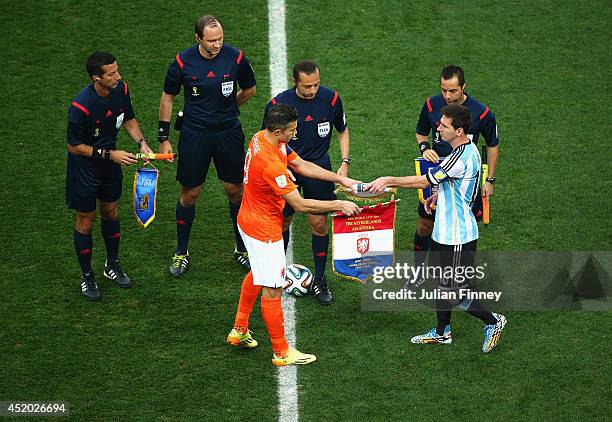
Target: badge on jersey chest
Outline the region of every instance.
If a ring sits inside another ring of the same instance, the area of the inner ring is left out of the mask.
[[[322,138],[326,137],[330,132],[330,122],[324,122],[318,124],[318,135]]]
[[[222,82],[221,87],[222,93],[225,97],[229,97],[232,93],[234,89],[234,82],[232,81],[228,81],[226,82]]]

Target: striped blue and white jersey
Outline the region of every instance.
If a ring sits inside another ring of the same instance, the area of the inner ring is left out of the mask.
[[[478,238],[478,227],[471,208],[480,186],[481,159],[477,147],[474,143],[470,142],[460,145],[436,167],[431,168],[426,175],[427,179],[432,186],[438,186],[438,197],[432,239],[440,244],[451,245],[465,244]]]

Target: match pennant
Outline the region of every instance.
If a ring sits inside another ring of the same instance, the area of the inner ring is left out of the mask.
[[[156,212],[156,202],[159,170],[152,168],[143,168],[145,167],[136,170],[134,178],[134,210],[138,223],[145,228],[154,220]]]
[[[363,283],[374,275],[374,267],[392,266],[394,261],[394,231],[396,208],[396,204],[400,200],[396,200],[385,203],[363,207],[361,214],[351,217],[346,216],[341,213],[333,214],[332,235],[332,258],[333,271],[342,277]]]

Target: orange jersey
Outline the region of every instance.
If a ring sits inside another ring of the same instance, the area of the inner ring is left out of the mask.
[[[245,157],[244,176],[244,192],[238,216],[238,223],[243,232],[251,237],[265,242],[282,240],[282,225],[283,219],[282,212],[286,202],[282,196],[296,190],[296,186],[290,179],[287,172],[287,162],[297,158],[297,154],[289,149],[288,155],[286,143],[280,143],[277,148],[264,139],[264,130],[255,134],[251,140]]]

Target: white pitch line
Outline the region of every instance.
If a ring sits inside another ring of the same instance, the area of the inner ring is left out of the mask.
[[[269,66],[272,97],[287,89],[287,60],[285,18],[285,0],[268,0],[269,53]],[[299,417],[298,410],[297,369],[294,365],[278,369],[278,405],[280,422],[297,422]],[[289,345],[294,346],[296,342],[295,317],[295,298],[289,295],[283,295],[282,303],[285,327],[285,335]],[[293,262],[293,254],[292,249],[293,243],[291,239],[287,249],[286,258],[288,264]]]

